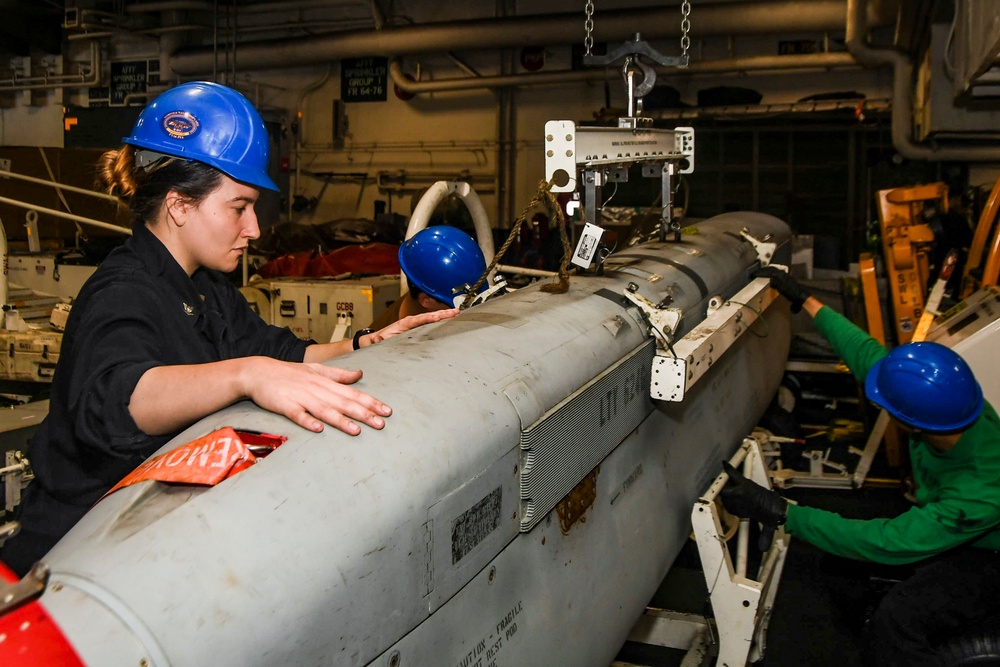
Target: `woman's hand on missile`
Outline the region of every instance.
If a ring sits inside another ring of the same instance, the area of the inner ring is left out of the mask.
[[[396,322],[366,336],[362,336],[359,341],[359,347],[365,347],[370,346],[392,337],[406,332],[427,324],[440,321],[454,317],[461,311],[456,308],[450,308],[404,317]]]
[[[386,425],[384,419],[393,413],[389,406],[351,386],[363,376],[361,370],[347,370],[316,363],[294,363],[260,357],[249,371],[244,384],[246,397],[262,408],[285,416],[305,429],[316,432],[322,431],[324,423],[350,435],[358,435],[362,431],[359,422],[380,430]]]
[[[446,309],[406,317],[375,332],[370,333],[358,332],[364,334],[357,337],[358,349],[370,346],[429,323],[436,322],[453,317],[459,313],[459,309]],[[348,338],[337,342],[310,345],[306,349],[304,361],[312,363],[320,363],[349,354],[354,350],[354,338]]]
[[[257,365],[268,363],[267,371],[253,373],[244,384],[245,395],[261,407],[285,416],[306,429],[316,432],[322,431],[324,422],[352,436],[361,433],[360,422],[376,429],[384,428],[384,418],[392,414],[389,406],[350,386],[362,377],[361,370],[347,370],[331,367],[318,363],[345,354],[344,348],[353,345],[351,340],[330,344],[309,346],[306,351],[305,363],[299,364],[274,360],[257,361]],[[424,325],[453,317],[458,314],[459,309],[446,309],[406,317],[378,331],[358,337],[358,347],[366,347]]]

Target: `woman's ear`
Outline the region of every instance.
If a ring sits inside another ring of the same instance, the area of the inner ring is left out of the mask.
[[[168,217],[176,226],[180,227],[184,225],[190,208],[190,201],[179,193],[171,189],[164,198],[164,205]]]

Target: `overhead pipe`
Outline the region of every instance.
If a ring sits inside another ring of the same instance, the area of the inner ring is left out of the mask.
[[[375,30],[382,30],[386,22],[386,18],[383,13],[376,0],[368,0],[369,8],[372,14]]]
[[[210,12],[214,11],[214,2],[199,1],[171,0],[164,2],[145,2],[131,5],[126,7],[125,11],[130,14],[171,11],[201,11]]]
[[[603,80],[608,76],[604,68],[598,68],[489,76],[467,77],[421,81],[415,81],[404,73],[398,58],[389,62],[389,71],[396,86],[405,92],[415,94],[436,92],[535,85],[551,85]],[[832,69],[857,67],[859,63],[848,53],[822,53],[812,54],[777,56],[757,56],[741,58],[732,58],[692,63],[688,68],[657,68],[657,74],[671,77],[709,74],[816,69]]]
[[[160,19],[164,30],[158,35],[159,43],[159,71],[164,73],[169,72],[169,56],[184,45],[186,32],[184,22],[186,17],[184,11],[174,10],[162,12]],[[169,82],[169,77],[163,77],[163,82]],[[180,27],[180,31],[173,30]]]
[[[257,14],[271,12],[287,12],[293,10],[322,9],[333,6],[340,7],[347,5],[369,6],[362,0],[348,0],[344,2],[331,2],[331,0],[292,0],[287,2],[253,3],[240,7],[240,13],[247,14]],[[193,11],[214,12],[217,6],[213,1],[197,0],[168,0],[161,2],[146,2],[130,5],[124,10],[128,13],[136,15],[146,13],[168,11]]]
[[[473,140],[465,141],[451,140],[419,141],[409,140],[407,141],[390,141],[352,142],[348,148],[352,151],[367,151],[386,150],[407,152],[452,151],[472,152],[480,155],[486,150],[494,147],[496,143],[491,140]],[[302,153],[328,152],[337,148],[332,144],[303,144]],[[487,163],[484,157],[481,164]]]
[[[782,114],[795,114],[857,110],[860,104],[866,113],[873,112],[887,112],[891,107],[891,101],[887,98],[859,98],[851,100],[830,100],[769,104],[745,105],[675,109],[665,109],[652,114],[654,118],[661,120],[689,120],[705,117],[728,116],[746,116]]]
[[[460,51],[578,43],[582,41],[583,31],[579,13],[511,17],[387,27],[364,31],[344,31],[312,37],[241,43],[240,48],[241,59],[259,69],[295,67],[358,57],[385,55],[408,55]],[[822,32],[841,29],[846,23],[846,8],[843,0],[772,0],[759,3],[721,3],[698,6],[691,33],[693,37],[806,32]],[[681,33],[679,7],[653,7],[601,12],[594,16],[594,36],[597,41],[627,40],[634,37],[636,26],[641,26],[644,39],[678,38]],[[176,74],[186,76],[212,71],[213,55],[211,47],[182,50],[170,58],[170,68]],[[886,19],[873,9],[872,24],[882,25]]]
[[[403,170],[381,170],[376,173],[376,187],[383,192],[401,192],[418,191],[426,189],[426,184],[433,184],[439,182],[464,182],[471,188],[474,183],[479,191],[495,191],[496,174],[484,173],[472,173],[464,169],[460,173],[439,171],[433,172],[415,172]]]
[[[517,151],[513,148],[517,137],[516,106],[516,90],[508,87],[495,90],[496,104],[496,128],[497,148],[495,153],[497,166],[495,219],[494,226],[500,229],[510,228],[513,224],[514,210],[516,199],[516,161]],[[510,49],[502,49],[499,54],[501,75],[511,75],[515,70],[515,53]],[[497,18],[504,18],[516,16],[515,0],[497,0]],[[479,73],[472,71],[471,76],[476,77]]]
[[[300,154],[303,146],[302,137],[305,133],[304,123],[308,117],[303,114],[306,98],[325,84],[331,75],[331,68],[328,64],[324,75],[317,80],[306,85],[299,91],[295,108],[296,118],[296,127],[294,135],[294,170],[290,187],[290,193],[294,195],[298,192],[301,176],[301,163]],[[288,219],[292,219],[294,196],[293,196],[288,198],[288,207],[287,211]]]
[[[847,7],[846,45],[849,51],[859,64],[870,66],[890,65],[893,69],[893,94],[891,118],[891,133],[894,149],[906,159],[941,161],[967,161],[1000,162],[1000,146],[968,145],[943,147],[926,145],[915,142],[912,133],[912,114],[913,64],[907,56],[894,48],[880,48],[871,46],[867,41],[868,27],[868,0],[848,0]]]
[[[17,92],[28,90],[50,90],[70,88],[79,88],[99,86],[101,81],[101,62],[99,45],[93,41],[90,46],[91,53],[90,72],[71,75],[59,75],[35,77],[13,77],[6,81],[0,81],[0,93]],[[21,81],[33,81],[42,79],[43,83],[17,83]]]

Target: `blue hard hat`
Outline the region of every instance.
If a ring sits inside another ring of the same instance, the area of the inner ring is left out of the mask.
[[[467,290],[453,291],[457,288],[475,284],[486,270],[485,257],[477,244],[467,233],[450,226],[434,226],[423,229],[401,245],[398,255],[400,266],[408,281],[415,287],[439,301],[451,306],[456,296],[467,293]],[[479,291],[486,288],[485,281]]]
[[[192,82],[179,85],[161,94],[142,111],[133,128],[131,136],[122,138],[125,143],[169,156],[195,160],[212,166],[234,179],[258,187],[273,190],[279,189],[268,175],[269,139],[264,123],[254,106],[241,93],[222,85],[210,82]]]
[[[905,424],[925,431],[943,433],[961,431],[974,423],[983,409],[984,399],[982,390],[966,362],[954,351],[938,343],[918,342],[898,346],[872,366],[866,378],[865,388],[868,399]]]

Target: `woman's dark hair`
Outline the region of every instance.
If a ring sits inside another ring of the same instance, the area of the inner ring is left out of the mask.
[[[98,161],[98,186],[110,194],[117,196],[128,205],[134,220],[149,221],[155,220],[169,191],[175,191],[195,205],[199,204],[205,197],[219,187],[223,173],[215,168],[200,162],[171,157],[165,157],[145,168],[136,166],[135,147],[127,144],[118,149],[105,152]]]

